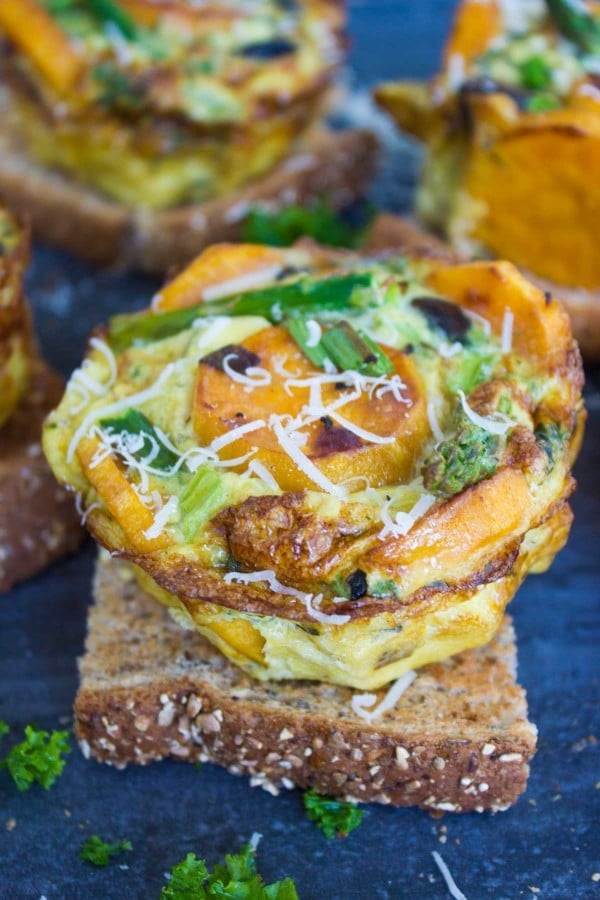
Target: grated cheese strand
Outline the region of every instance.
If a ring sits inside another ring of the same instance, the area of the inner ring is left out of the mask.
[[[437,443],[444,441],[444,434],[440,426],[434,401],[430,399],[427,404],[427,415],[432,433]]]
[[[165,383],[184,361],[182,360],[177,363],[171,363],[166,366],[154,383],[147,388],[134,394],[128,396],[89,413],[75,432],[67,450],[66,458],[68,463],[72,462],[76,448],[81,440],[88,432],[91,426],[99,419],[115,415],[133,406],[139,406],[160,395]]]
[[[438,851],[432,851],[433,858],[443,877],[450,894],[454,900],[467,900],[466,896],[458,888],[448,868]]]
[[[303,603],[309,615],[316,620],[324,624],[337,625],[344,625],[350,620],[350,616],[336,614],[330,615],[320,611],[319,606],[323,598],[322,594],[315,596],[283,584],[277,579],[276,574],[273,570],[262,570],[257,572],[246,573],[238,572],[229,572],[223,577],[226,583],[238,582],[245,584],[260,582],[266,582],[273,592],[293,597]],[[334,602],[342,602],[347,598],[334,598]]]
[[[370,710],[365,707],[373,706],[378,696],[371,693],[353,695],[351,705],[354,712],[369,723],[380,717],[386,712],[393,708],[402,695],[410,686],[416,678],[416,673],[409,670],[392,683],[381,702],[374,708]]]
[[[202,292],[202,299],[205,301],[211,301],[223,297],[245,292],[251,289],[274,281],[281,270],[281,266],[278,264],[244,274],[234,278],[205,287]]]
[[[265,369],[260,367],[248,367],[245,373],[241,373],[232,368],[230,361],[239,357],[236,353],[232,353],[225,356],[223,360],[223,371],[235,382],[245,386],[246,390],[261,386],[265,386],[270,384],[272,380],[271,373]]]
[[[283,425],[280,417],[272,414],[269,420],[269,425],[282,448],[302,472],[319,487],[325,491],[342,499],[346,499],[348,491],[343,486],[334,484],[319,469],[303,452]]]
[[[493,419],[479,415],[469,406],[463,391],[459,389],[458,394],[460,398],[462,407],[467,417],[473,423],[491,434],[500,435],[504,435],[509,429],[517,424],[515,421],[511,420],[506,417]]]
[[[503,355],[511,352],[514,320],[514,313],[508,308],[506,308],[504,313],[502,326],[501,339],[501,351]]]

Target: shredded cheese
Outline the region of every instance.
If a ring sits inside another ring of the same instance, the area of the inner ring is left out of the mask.
[[[481,327],[486,337],[490,337],[492,331],[491,324],[488,319],[477,313],[471,310],[464,308],[463,311],[466,316]]]
[[[452,344],[442,341],[438,348],[439,354],[444,358],[451,358],[455,356],[463,350],[463,345],[458,342],[453,342]]]
[[[251,366],[247,368],[245,372],[241,373],[232,368],[230,361],[240,357],[235,353],[232,353],[225,356],[223,360],[223,371],[234,381],[244,386],[245,391],[249,391],[256,387],[270,385],[272,378],[271,373],[264,368]]]
[[[282,417],[272,414],[269,420],[269,425],[283,450],[306,476],[323,490],[340,498],[346,498],[348,491],[343,486],[334,484],[321,471],[302,451],[288,430],[283,425]]]
[[[485,417],[478,414],[469,406],[463,391],[459,389],[458,394],[460,398],[462,407],[467,417],[473,423],[491,434],[500,435],[504,435],[509,429],[518,423],[499,413],[496,414],[497,418],[493,418]]]
[[[371,693],[361,694],[354,694],[351,701],[352,708],[356,715],[364,719],[369,723],[379,718],[386,712],[393,708],[401,696],[410,686],[416,678],[416,673],[413,671],[409,671],[400,676],[397,680],[392,683],[384,697],[380,703],[372,709],[367,708],[373,706],[377,699],[377,695]]]
[[[81,440],[89,431],[92,425],[99,419],[118,414],[133,406],[138,407],[162,394],[165,383],[175,371],[179,369],[184,360],[167,365],[153,384],[143,390],[90,412],[84,419],[75,432],[67,450],[66,458],[68,463],[72,461],[76,448]]]
[[[436,851],[432,851],[433,858],[443,877],[450,894],[454,900],[467,900],[466,896],[458,888],[448,868],[440,854]]]
[[[306,324],[308,331],[308,337],[306,341],[306,346],[310,348],[315,347],[318,345],[322,335],[322,329],[319,323],[313,319],[306,320]]]
[[[263,570],[249,573],[235,572],[228,573],[223,577],[226,583],[238,582],[244,584],[260,582],[266,582],[272,592],[292,597],[303,603],[309,615],[316,620],[324,624],[337,625],[344,625],[350,620],[350,616],[346,615],[328,614],[323,613],[319,608],[323,595],[315,596],[283,584],[277,579],[276,574],[273,570]],[[345,602],[347,598],[334,598],[334,602]]]
[[[273,265],[251,272],[239,276],[204,288],[202,292],[202,299],[205,301],[211,301],[223,297],[245,292],[265,284],[273,282],[281,270],[281,265]]]
[[[178,513],[178,502],[176,497],[171,496],[167,502],[154,514],[154,524],[142,532],[144,537],[149,540],[159,537],[164,531],[167,523],[176,517]]]
[[[504,313],[502,326],[501,339],[501,352],[504,354],[510,353],[512,346],[512,340],[514,320],[514,313],[508,308],[506,308]]]
[[[440,426],[438,418],[435,404],[433,400],[429,400],[427,404],[427,415],[432,433],[437,443],[444,441],[444,434]]]
[[[383,506],[381,510],[381,517],[384,527],[378,534],[379,540],[384,540],[390,537],[398,537],[405,536],[422,516],[427,512],[436,501],[435,495],[427,494],[423,494],[408,512],[399,511],[393,519],[389,511],[392,500],[387,501]]]
[[[257,460],[254,459],[250,461],[246,474],[251,475],[255,475],[263,481],[267,486],[276,491],[280,491],[281,489],[275,478],[273,476],[265,466]]]

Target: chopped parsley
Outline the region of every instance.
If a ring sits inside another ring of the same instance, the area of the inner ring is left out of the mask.
[[[47,732],[28,725],[25,729],[25,739],[10,750],[6,758],[0,762],[0,769],[7,768],[19,791],[27,790],[36,782],[47,790],[53,785],[64,769],[65,761],[62,757],[70,751],[68,732],[60,731]],[[3,721],[0,725],[0,737],[8,732],[8,728]]]
[[[133,850],[130,841],[124,840],[112,844],[104,841],[98,835],[91,835],[82,846],[80,850],[80,858],[84,861],[99,867],[107,866],[110,860],[113,856],[123,852]]]
[[[357,247],[363,238],[368,222],[363,221],[357,225],[352,223],[333,209],[324,198],[309,206],[290,205],[273,212],[258,206],[250,210],[243,224],[242,240],[251,243],[266,244],[276,246],[289,246],[302,236],[309,236],[321,244],[337,247]]]
[[[309,820],[315,823],[328,839],[336,837],[345,837],[360,825],[364,811],[351,803],[337,800],[321,795],[311,789],[303,794],[303,798],[306,814]]]
[[[169,883],[161,889],[160,900],[205,900],[205,898],[229,898],[238,900],[299,900],[293,881],[287,878],[266,886],[256,869],[254,852],[249,844],[242,847],[237,854],[227,854],[224,865],[217,865],[211,873],[208,869],[205,860],[198,859],[194,853],[188,853],[184,860],[172,867]]]
[[[540,54],[536,54],[529,57],[520,64],[521,81],[524,87],[533,90],[545,89],[551,86],[552,82],[552,70],[547,60]]]

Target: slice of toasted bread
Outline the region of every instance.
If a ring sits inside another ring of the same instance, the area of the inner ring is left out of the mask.
[[[160,212],[135,211],[107,199],[67,177],[38,165],[12,145],[8,136],[0,132],[0,192],[13,209],[27,216],[38,238],[97,264],[114,264],[156,273],[181,266],[211,243],[239,239],[242,219],[248,208],[258,204],[277,206],[293,203],[308,203],[326,194],[334,208],[343,208],[361,195],[374,171],[377,154],[376,140],[368,130],[334,132],[321,129],[313,132],[302,147],[273,172],[230,195],[202,203]]]
[[[573,333],[579,345],[583,357],[586,362],[600,362],[600,292],[557,285],[530,272],[525,272],[526,277],[541,289],[559,300],[569,313]],[[427,231],[413,221],[386,213],[381,213],[375,220],[367,238],[366,249],[372,252],[409,249],[442,258],[448,261],[460,259],[459,255],[437,236]]]
[[[59,401],[63,388],[63,381],[38,358],[34,361],[30,385],[24,398],[0,433],[0,593],[9,590],[12,585],[36,574],[52,562],[75,550],[83,538],[83,532],[74,505],[73,495],[57,484],[44,457],[40,444],[42,423],[46,415]]]
[[[514,634],[508,618],[490,646],[468,651],[450,660],[424,668],[390,711],[370,723],[353,711],[353,690],[316,682],[258,682],[243,674],[197,633],[182,630],[161,607],[140,589],[129,567],[102,554],[95,578],[95,604],[90,614],[86,652],[80,662],[81,684],[75,703],[76,732],[84,754],[119,767],[169,757],[190,761],[210,761],[226,767],[231,773],[251,776],[251,783],[276,793],[280,787],[313,787],[321,793],[352,799],[446,811],[499,810],[509,807],[525,789],[530,760],[536,749],[536,728],[528,722],[525,693],[516,683]]]

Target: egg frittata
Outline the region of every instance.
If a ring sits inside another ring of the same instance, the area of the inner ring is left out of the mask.
[[[20,224],[4,209],[0,206],[0,427],[7,421],[26,389],[29,380],[32,343],[29,313],[23,293],[22,283],[29,253],[28,236]]]
[[[43,448],[58,479],[79,493],[89,530],[109,551],[131,562],[144,587],[166,605],[183,627],[196,628],[238,666],[260,679],[309,678],[373,690],[414,668],[488,641],[500,623],[506,605],[527,572],[544,570],[567,539],[570,523],[571,466],[579,446],[583,421],[581,364],[564,309],[503,261],[452,265],[419,256],[371,259],[306,243],[285,250],[255,245],[215,245],[160,291],[146,312],[118,316],[92,336],[84,363],[71,377],[62,402],[47,420]]]
[[[38,162],[61,171],[106,196],[134,208],[163,209],[218,197],[265,173],[291,152],[292,144],[321,114],[324,98],[343,53],[345,17],[344,4],[335,0],[235,0],[195,3],[190,0],[4,0],[0,5],[0,31],[7,39],[1,58],[4,129]]]

